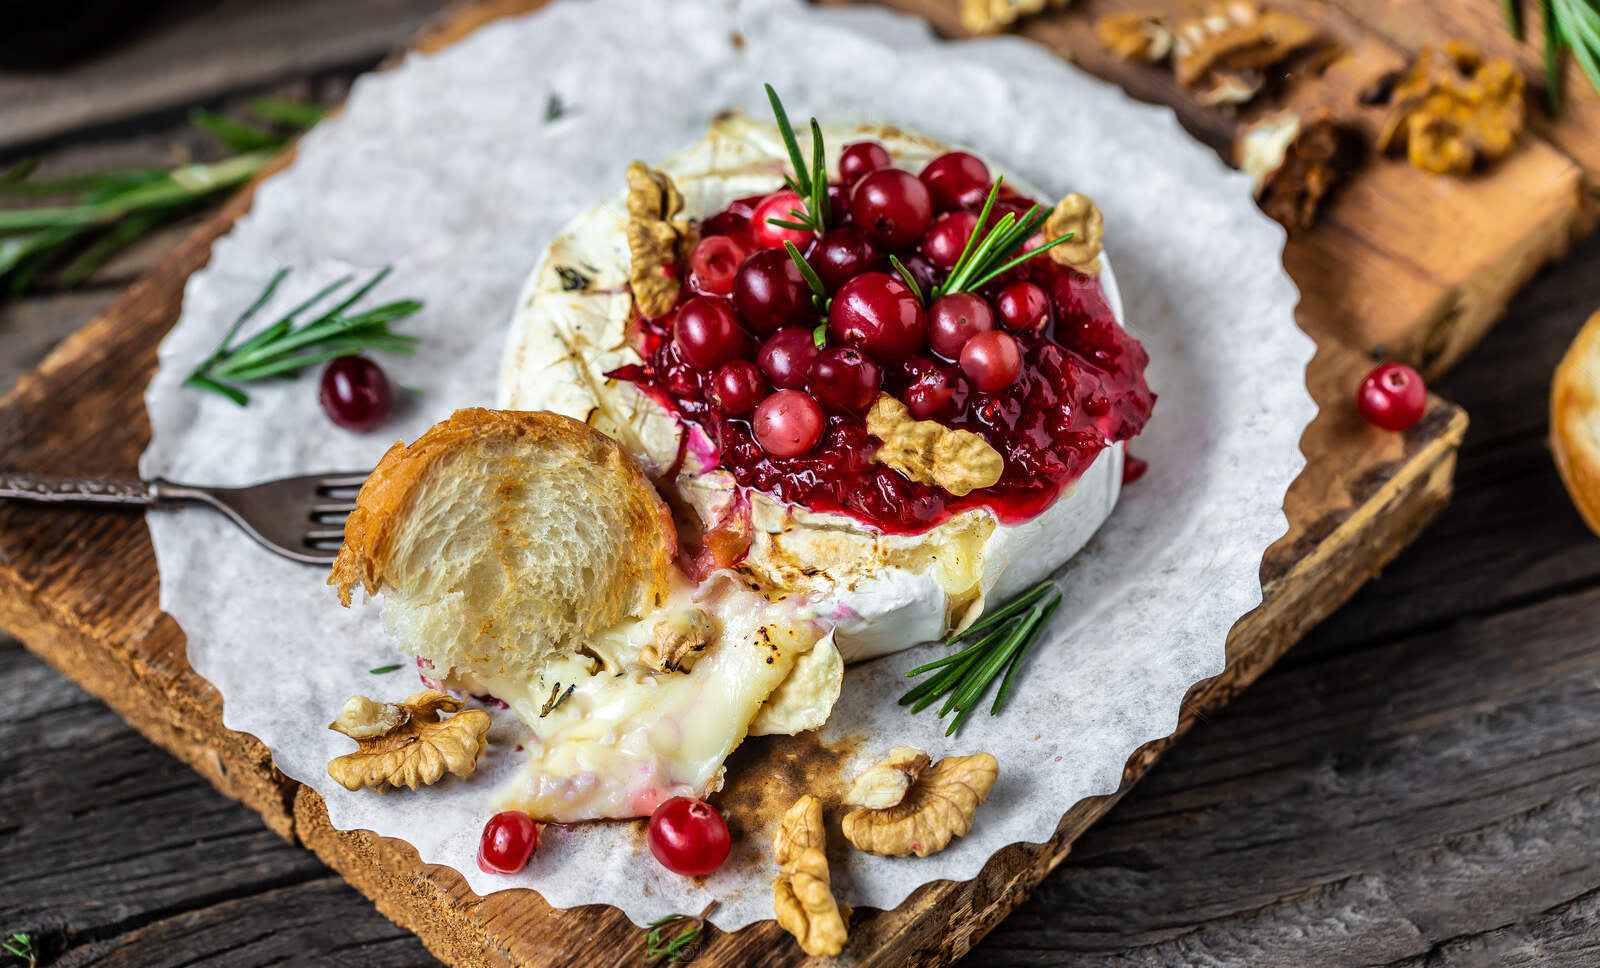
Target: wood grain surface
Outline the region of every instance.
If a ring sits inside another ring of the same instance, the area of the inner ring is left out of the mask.
[[[349,898],[301,853],[274,846],[260,849],[257,862],[244,844],[242,859],[227,856],[234,844],[182,856],[183,831],[165,841],[158,830],[144,850],[129,845],[130,869],[145,880],[124,893],[120,908],[114,891],[103,911],[94,903],[95,916],[46,936],[72,952],[63,963],[164,963],[156,953],[164,949],[183,950],[186,939],[195,939],[193,952],[182,956],[190,960],[215,959],[217,964],[271,963],[291,950],[267,939],[271,932],[242,918],[245,898],[266,898],[302,938],[325,938],[326,945],[309,945],[299,954],[307,963],[404,964],[427,962],[402,936],[381,930],[346,933],[340,926],[350,915],[348,899],[341,908],[334,898]],[[1378,564],[1367,556],[1318,554],[1320,548],[1333,546],[1335,538],[1352,539],[1349,548],[1379,541],[1385,548],[1404,537],[1438,501],[1447,482],[1448,460],[1436,442],[1449,440],[1461,427],[1441,408],[1404,448],[1375,454],[1367,473],[1332,474],[1308,487],[1310,476],[1298,484],[1290,510],[1300,528],[1296,536],[1277,545],[1263,572],[1275,596],[1300,594],[1292,621],[1278,622],[1258,616],[1256,627],[1244,630],[1264,643],[1292,641],[1321,612],[1335,605],[1341,594]],[[260,751],[245,743],[233,747],[170,722],[139,722],[140,727],[198,767],[231,794],[250,800],[279,831],[293,831],[313,844],[366,888],[382,894],[386,912],[429,933],[436,950],[471,959],[468,963],[503,963],[515,953],[496,940],[509,925],[537,929],[551,917],[528,904],[478,905],[450,889],[452,878],[408,862],[392,843],[332,834],[319,819],[319,805],[313,796],[295,794],[276,782],[263,784],[237,774],[261,773]],[[147,708],[153,703],[177,719],[191,719],[196,706],[211,705],[214,727],[215,697],[184,696],[195,687],[166,666],[181,662],[181,642],[176,653],[158,643],[176,633],[169,621],[140,613],[140,609],[95,608],[92,595],[138,594],[118,581],[118,564],[72,562],[73,550],[128,541],[127,531],[99,519],[66,523],[51,548],[11,544],[10,522],[0,516],[0,558],[15,559],[13,549],[26,550],[38,581],[24,583],[27,596],[69,609],[73,619],[52,660],[67,666],[120,709]],[[42,425],[37,417],[65,394],[93,389],[99,402],[116,407],[116,396],[130,394],[128,386],[101,387],[90,367],[76,369],[65,361],[73,355],[95,354],[97,346],[107,345],[105,356],[141,361],[135,340],[119,341],[119,334],[101,331],[64,347],[61,355],[45,368],[49,386],[22,386],[0,411],[1,463],[19,454],[70,468],[89,446],[84,438],[61,440],[60,428],[83,420],[94,421],[93,408],[72,408]],[[0,895],[0,909],[21,924],[55,927],[59,911],[83,915],[72,895],[74,856],[68,853],[97,825],[94,809],[83,824],[50,824],[47,809],[35,815],[30,808],[22,817],[0,817],[7,835],[0,857],[39,873],[37,881],[47,881],[53,866],[70,868],[57,874],[56,893],[24,889]],[[1015,885],[1026,882],[1059,859],[1053,852],[1049,856],[1005,858],[1006,875],[982,880],[961,901],[964,918],[957,931],[941,923],[917,931],[918,919],[897,923],[893,916],[873,918],[869,930],[894,942],[890,950],[913,952],[910,956],[941,960],[963,948],[1014,903]],[[5,772],[3,783],[25,785],[30,793],[55,786],[57,807],[69,810],[105,789],[105,813],[121,809],[137,816],[149,802],[152,815],[172,809],[202,817],[207,809],[195,802],[215,800],[189,783],[193,795],[166,807],[160,794],[136,781],[119,786],[116,776],[103,776],[103,768],[85,770],[78,787],[64,790],[52,775],[37,768]],[[1350,419],[1345,394],[1364,364],[1353,354],[1323,352],[1313,373],[1313,384],[1322,383],[1319,396],[1331,405],[1307,439],[1307,448],[1315,454],[1321,442],[1349,447],[1389,441]],[[718,938],[713,949],[733,958],[725,963],[789,963],[764,959],[785,957],[784,942],[752,932]],[[105,636],[138,623],[139,636],[117,659],[134,659],[137,674],[132,682],[119,679],[113,671],[85,669],[105,662],[105,655],[94,653]],[[38,736],[59,754],[76,748],[37,727],[57,706],[46,697],[19,713],[17,719],[0,720],[6,729]],[[112,316],[148,328],[161,326],[161,314],[171,309],[152,296],[158,285],[134,300],[135,292]],[[120,411],[110,419],[114,450],[137,452],[142,412],[135,419]],[[1241,681],[1262,671],[1244,660],[1266,662],[1272,650],[1241,647],[1237,635],[1233,651]],[[1175,960],[1128,961],[1123,963],[1184,963],[1191,940],[1165,949],[1149,940],[1150,958]],[[1102,892],[1108,910],[1121,910],[1125,918],[1139,919],[1126,892]],[[89,857],[116,855],[119,838],[102,833],[100,840],[89,840]],[[602,933],[587,950],[633,951],[621,936]],[[1517,570],[1527,587],[1511,598],[1519,605],[1543,588],[1540,575]],[[18,663],[33,674],[17,682],[17,691],[31,697],[30,685],[47,675],[35,664],[18,656]],[[192,246],[162,271],[181,274],[204,254]],[[1350,509],[1374,500],[1393,503],[1368,521]],[[1077,941],[1046,932],[1036,932],[1062,953],[1077,949]],[[60,583],[91,583],[91,593],[57,598]],[[146,857],[172,860],[173,866],[164,873],[143,874]],[[10,612],[0,614],[0,624],[18,628],[31,620],[25,607],[18,618]],[[440,899],[451,902],[442,917],[463,922],[444,930],[428,921],[440,916]],[[207,886],[208,878],[194,873],[218,870],[218,864],[238,867]],[[57,700],[71,708],[94,707],[73,690],[74,695]],[[31,749],[24,744],[6,764],[32,762]],[[123,944],[148,960],[114,961]],[[1209,698],[1226,699],[1236,683],[1218,683]],[[1166,938],[1204,939],[1202,931],[1167,932]],[[1550,565],[1533,550],[1524,555],[1527,566]],[[1064,821],[1064,832],[1075,835],[1086,817]],[[1426,614],[1450,614],[1451,603],[1440,600]],[[1484,610],[1505,606],[1485,589]],[[53,611],[37,621],[49,622],[54,637],[59,613]],[[1146,949],[1147,939],[1129,945],[1129,958]],[[1115,946],[1095,948],[1115,964]],[[1207,696],[1198,693],[1189,706],[1192,715]],[[13,833],[28,828],[31,837],[19,844]],[[1558,530],[1546,537],[1561,536],[1570,551],[1571,536]],[[1374,529],[1374,519],[1401,525]],[[1306,933],[1286,924],[1285,937]],[[32,409],[19,411],[14,405],[26,398]],[[569,963],[583,964],[578,952],[569,952]],[[1074,849],[1081,856],[1093,832]],[[1564,924],[1575,923],[1573,912],[1563,911]],[[1416,929],[1411,936],[1425,940],[1428,934]],[[1526,447],[1507,458],[1527,457]],[[1019,957],[1030,958],[1025,940]],[[1413,619],[1394,619],[1402,629]],[[175,913],[196,911],[192,920]],[[299,863],[278,860],[291,854]],[[57,427],[54,439],[44,426]],[[1153,926],[1147,938],[1163,932]],[[991,953],[1008,950],[991,944]],[[13,447],[12,432],[23,447]],[[464,916],[461,901],[472,908]],[[1410,604],[1412,595],[1395,604]],[[231,841],[226,832],[215,839]],[[39,823],[23,823],[37,815]],[[1286,963],[1267,959],[1260,964]],[[1522,517],[1535,517],[1531,508]],[[1010,963],[1039,963],[1013,959]]]

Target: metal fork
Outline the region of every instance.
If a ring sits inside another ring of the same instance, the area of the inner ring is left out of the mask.
[[[355,506],[355,493],[368,476],[364,473],[318,474],[279,479],[243,488],[217,488],[179,484],[159,479],[148,481],[126,478],[70,477],[0,471],[0,498],[32,502],[104,505],[163,508],[187,503],[207,505],[223,513],[265,548],[298,562],[330,565],[342,541],[345,519]]]

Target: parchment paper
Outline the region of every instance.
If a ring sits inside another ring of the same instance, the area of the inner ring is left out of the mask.
[[[161,370],[146,394],[154,431],[142,472],[191,483],[241,484],[286,474],[371,467],[393,439],[411,439],[457,407],[492,403],[504,331],[524,275],[569,218],[617,191],[629,160],[661,158],[698,138],[714,112],[731,105],[764,116],[763,80],[776,84],[794,116],[897,123],[975,150],[1058,196],[1072,189],[1098,199],[1130,326],[1146,343],[1159,402],[1151,425],[1131,450],[1151,463],[1095,540],[1064,569],[1065,599],[1002,717],[974,716],[953,742],[929,712],[915,719],[894,703],[906,670],[937,654],[931,645],[851,668],[824,738],[867,734],[866,755],[911,742],[935,754],[988,750],[1000,759],[1000,780],[971,833],[934,858],[895,860],[840,850],[834,885],[852,905],[892,908],[925,881],[971,878],[999,847],[1048,839],[1065,809],[1083,797],[1115,791],[1128,755],[1172,730],[1187,687],[1222,670],[1227,629],[1258,602],[1261,553],[1284,530],[1283,493],[1304,463],[1296,442],[1314,410],[1302,377],[1313,347],[1291,318],[1297,293],[1280,266],[1283,232],[1250,204],[1248,181],[1182,132],[1169,110],[1138,104],[1019,38],[942,44],[919,22],[877,9],[810,9],[796,0],[572,1],[483,29],[446,51],[358,81],[344,112],[309,133],[293,166],[261,187],[253,207],[188,284],[182,318],[160,349]],[[554,906],[612,903],[638,922],[723,899],[713,919],[726,929],[771,916],[769,866],[726,869],[698,884],[663,871],[624,824],[553,828],[529,869],[510,878],[480,873],[473,858],[493,790],[514,773],[516,727],[501,717],[495,750],[475,777],[413,794],[349,793],[329,780],[324,766],[351,743],[324,727],[352,693],[397,699],[418,687],[412,670],[372,676],[369,669],[406,660],[383,635],[377,605],[340,609],[322,571],[274,558],[213,513],[150,513],[163,605],[186,631],[191,664],[222,691],[225,726],[260,737],[282,770],[324,796],[334,825],[409,840],[424,861],[455,867],[478,893],[533,886]],[[427,309],[402,327],[424,337],[417,356],[381,358],[395,380],[420,391],[382,432],[362,437],[333,427],[318,409],[314,375],[253,388],[248,409],[180,384],[280,265],[295,269],[272,308],[286,308],[341,272],[365,273],[391,263],[395,273],[376,296],[422,298]],[[565,111],[546,121],[553,97]]]

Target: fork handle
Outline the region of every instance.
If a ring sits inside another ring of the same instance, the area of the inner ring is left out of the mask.
[[[79,477],[0,471],[0,498],[44,503],[104,504],[130,506],[152,506],[167,498],[162,492],[164,481],[147,482],[132,478],[110,477]]]

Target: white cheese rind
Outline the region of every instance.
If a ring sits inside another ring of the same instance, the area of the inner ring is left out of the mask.
[[[988,599],[1003,600],[1051,573],[1080,549],[1112,512],[1120,491],[1124,447],[1108,447],[1076,483],[1037,517],[1015,524],[1000,524],[988,510],[967,511],[919,535],[885,535],[846,515],[790,507],[759,491],[748,494],[756,539],[737,572],[812,602],[821,621],[834,623],[836,648],[848,663],[911,647],[972,622]],[[622,443],[653,473],[669,468],[678,456],[681,424],[628,382],[604,380],[603,372],[641,360],[626,340],[630,309],[625,288],[629,259],[624,237],[625,213],[621,195],[572,221],[530,275],[515,311],[506,347],[499,397],[502,406],[518,409],[547,409],[583,420]],[[718,119],[704,139],[658,166],[672,176],[685,197],[685,213],[695,218],[715,214],[735,199],[776,189],[787,166],[787,155],[774,126],[737,116]],[[914,172],[949,147],[903,131],[876,125],[824,125],[824,141],[831,146],[872,138],[885,146],[898,164]],[[705,467],[703,434],[691,438],[685,468],[675,485],[708,522],[734,497],[732,475]],[[595,278],[589,292],[564,292],[557,266],[574,266]],[[1108,264],[1100,278],[1119,323],[1123,311]],[[1027,185],[1007,174],[1007,181],[1026,193]]]

